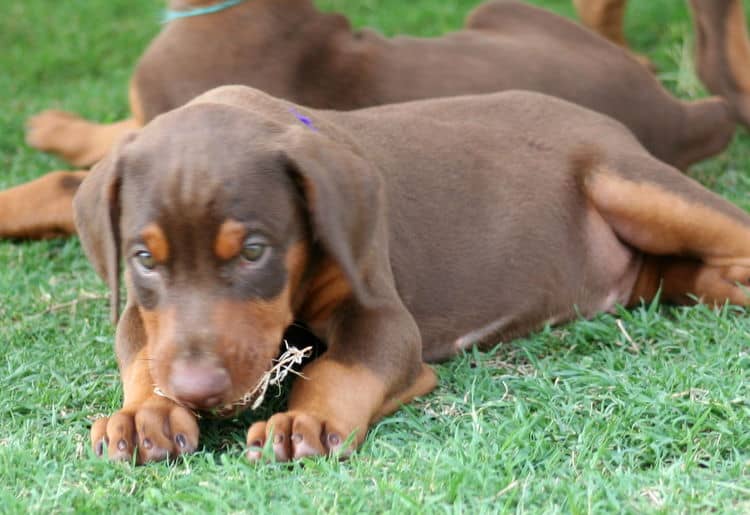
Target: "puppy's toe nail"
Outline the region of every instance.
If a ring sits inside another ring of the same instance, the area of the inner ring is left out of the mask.
[[[280,462],[285,462],[290,460],[290,453],[288,449],[289,446],[286,443],[287,438],[282,434],[275,434],[273,440],[273,449],[276,460]]]
[[[294,443],[294,458],[297,459],[313,456],[318,456],[324,453],[321,449],[318,449],[303,439],[300,434],[300,439]]]
[[[95,447],[95,452],[98,457],[103,457],[106,444],[104,437],[98,441]]]
[[[334,449],[340,446],[342,441],[340,436],[336,433],[329,433],[327,436],[327,444],[330,449]]]
[[[178,454],[189,454],[193,452],[197,449],[197,442],[190,441],[189,437],[182,433],[179,433],[175,436],[174,441],[176,446],[175,449]]]
[[[143,463],[154,462],[165,460],[169,457],[169,450],[158,447],[154,447],[153,444],[150,448],[144,449],[141,453],[141,458]]]
[[[262,456],[262,442],[259,440],[255,440],[249,444],[249,448],[250,447],[246,453],[247,458],[251,461],[259,461]]]
[[[123,452],[127,450],[128,446],[127,442],[123,439],[122,439],[118,441],[117,446],[118,450]]]
[[[153,446],[153,442],[148,438],[144,438],[142,442],[143,449],[144,448],[148,450],[152,448]]]
[[[294,444],[298,444],[302,442],[303,441],[303,437],[301,433],[294,433],[293,435],[292,433],[291,439]]]

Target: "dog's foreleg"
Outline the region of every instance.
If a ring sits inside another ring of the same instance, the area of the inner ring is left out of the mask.
[[[167,459],[195,451],[198,445],[199,429],[194,414],[166,397],[157,394],[150,369],[152,359],[147,341],[147,332],[140,312],[133,303],[129,303],[118,323],[116,343],[116,349],[124,396],[122,408],[110,416],[97,419],[91,429],[91,445],[96,454],[114,461],[131,461],[134,455],[139,464]]]

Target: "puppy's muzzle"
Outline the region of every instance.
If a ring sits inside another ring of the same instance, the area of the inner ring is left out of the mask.
[[[170,390],[175,399],[187,406],[196,409],[211,409],[224,403],[228,399],[225,399],[231,388],[231,380],[228,371],[214,359],[209,357],[193,358],[180,358],[173,363],[169,379]]]

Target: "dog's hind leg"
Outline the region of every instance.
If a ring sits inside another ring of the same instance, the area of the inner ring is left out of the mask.
[[[57,155],[77,167],[89,167],[103,158],[124,133],[140,128],[144,123],[139,95],[135,87],[132,83],[129,92],[131,110],[133,117],[122,121],[109,124],[102,124],[91,122],[71,113],[57,110],[49,110],[41,112],[28,120],[26,140],[28,144],[37,149]]]
[[[692,296],[709,303],[729,302],[742,305],[750,305],[750,291],[746,288],[750,282],[750,216],[730,203],[674,169],[649,157],[631,155],[614,165],[593,165],[581,175],[584,192],[594,207],[622,240],[644,254],[644,260],[629,303],[652,300],[660,289],[663,300],[676,303],[692,303]]]
[[[86,171],[69,172],[57,171],[25,184],[0,192],[0,238],[44,239],[75,234],[72,201],[79,185],[86,175]]]
[[[74,114],[57,110],[48,110],[40,113],[28,120],[26,141],[31,146],[39,150],[57,155],[77,167],[88,167],[102,159],[122,134],[139,127],[134,120],[130,119],[110,124],[100,124],[88,121]]]
[[[572,0],[583,24],[612,42],[630,51],[631,55],[642,64],[653,71],[653,63],[645,56],[632,52],[627,42],[624,32],[623,25],[627,0]]]
[[[739,121],[750,128],[750,45],[744,12],[741,0],[691,0],[696,36],[696,63],[699,76],[708,89],[713,93],[722,96],[730,103]]]

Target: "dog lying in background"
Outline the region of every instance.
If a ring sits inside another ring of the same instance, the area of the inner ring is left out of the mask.
[[[750,126],[750,46],[744,13],[741,0],[690,0],[695,26],[697,71],[700,78],[711,93],[727,99],[739,121],[746,126]],[[627,0],[573,0],[583,22],[591,28],[613,42],[623,47],[628,48],[623,28],[623,22]],[[650,66],[648,59],[643,56],[634,54],[643,64]]]
[[[347,112],[308,109],[243,86],[229,86],[208,92],[180,108],[156,118],[96,166],[75,197],[78,228],[87,255],[109,286],[117,315],[121,259],[126,263],[127,305],[117,327],[116,350],[125,394],[122,410],[93,424],[93,450],[114,460],[156,461],[197,449],[200,432],[190,409],[236,411],[278,354],[283,332],[294,319],[306,322],[327,344],[327,352],[306,366],[293,385],[287,410],[250,426],[247,436],[249,458],[258,459],[267,440],[278,460],[349,452],[362,442],[371,423],[434,387],[437,379],[425,362],[444,360],[472,346],[489,347],[544,326],[656,299],[677,303],[693,303],[690,293],[709,303],[749,304],[745,288],[750,280],[750,216],[650,154],[625,126],[610,118],[559,99],[524,91],[419,101]]]
[[[625,124],[654,156],[681,169],[724,149],[734,131],[734,120],[726,103],[718,97],[689,103],[676,100],[623,50],[578,25],[554,14],[514,1],[494,1],[482,5],[469,15],[465,30],[439,38],[425,39],[402,37],[387,39],[369,30],[353,31],[343,15],[318,13],[310,0],[252,0],[209,14],[175,19],[155,38],[138,63],[130,86],[131,119],[111,125],[94,124],[67,113],[52,110],[31,119],[28,140],[35,147],[58,154],[82,167],[100,160],[123,133],[141,126],[159,114],[182,105],[200,93],[224,84],[247,84],[279,97],[316,108],[349,109],[426,98],[522,89],[547,93],[609,115]],[[85,172],[55,172],[30,183],[0,193],[0,237],[45,237],[74,233],[71,200]],[[170,6],[184,14],[211,1],[171,0]]]

